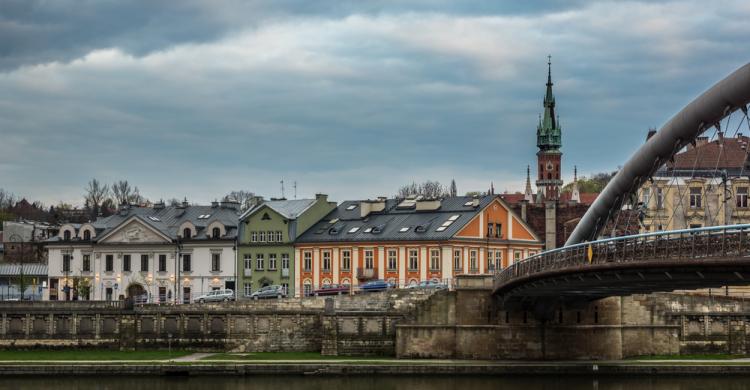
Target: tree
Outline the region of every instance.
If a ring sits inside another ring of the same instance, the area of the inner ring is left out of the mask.
[[[456,197],[458,193],[457,186],[454,178],[453,180],[452,178],[450,186],[449,193],[451,197]]]
[[[228,200],[230,199],[238,201],[240,204],[241,210],[246,210],[254,206],[258,203],[258,198],[254,192],[242,190],[237,191],[232,191],[223,197],[224,200]]]
[[[100,212],[102,203],[109,198],[110,191],[108,185],[102,184],[94,177],[88,184],[85,191],[84,199],[91,212],[92,218],[96,218]]]
[[[16,200],[16,196],[12,193],[1,188],[0,189],[0,209],[6,209],[10,208],[15,204]]]
[[[112,184],[111,188],[112,190],[112,194],[117,205],[122,205],[129,204],[132,194],[133,190],[127,180],[120,180]]]
[[[612,173],[604,172],[596,173],[589,178],[583,177],[578,178],[578,188],[580,193],[600,193],[603,189],[617,172],[617,171],[610,172]],[[563,187],[562,192],[572,192],[573,182],[570,182]]]
[[[432,181],[428,180],[420,184],[414,182],[399,188],[396,197],[403,198],[411,196],[421,196],[432,199],[441,198],[449,196],[449,192],[446,187],[437,181]]]

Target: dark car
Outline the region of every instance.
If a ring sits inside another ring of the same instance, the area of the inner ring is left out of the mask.
[[[360,285],[360,291],[367,292],[384,291],[390,288],[392,288],[395,286],[393,284],[381,279],[372,280]]]
[[[286,297],[286,292],[282,285],[272,285],[270,286],[265,286],[254,292],[249,296],[250,299],[259,300],[257,299],[279,298]]]
[[[350,285],[328,284],[329,285],[324,285],[320,288],[313,291],[311,295],[315,296],[338,295],[348,294],[350,290]]]

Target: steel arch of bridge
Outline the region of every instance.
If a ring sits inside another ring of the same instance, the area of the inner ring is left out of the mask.
[[[633,194],[664,164],[683,148],[706,130],[716,125],[724,118],[740,108],[747,115],[747,106],[750,101],[750,62],[714,85],[690,103],[667,122],[661,129],[636,151],[607,185],[584,215],[565,244],[567,246],[594,240],[604,227],[614,211],[619,210],[627,199]]]

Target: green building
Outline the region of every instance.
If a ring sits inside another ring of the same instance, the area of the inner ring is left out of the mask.
[[[289,296],[294,296],[294,263],[295,259],[294,240],[336,207],[335,202],[328,202],[327,195],[317,194],[315,199],[281,200],[265,201],[250,209],[240,216],[240,233],[238,241],[237,287],[240,297],[246,297],[261,287],[269,285],[281,285],[285,287]]]

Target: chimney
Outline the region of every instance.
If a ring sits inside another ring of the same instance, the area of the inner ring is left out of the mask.
[[[472,201],[472,207],[476,208],[477,207],[479,206],[479,198],[475,197],[474,197]]]
[[[215,200],[215,201],[212,202],[211,205],[212,208],[218,208],[219,206],[219,202]]]
[[[371,213],[384,211],[386,203],[385,200],[377,199],[379,200],[369,200],[361,201],[359,206],[360,208],[360,217],[363,218],[367,217]]]
[[[123,204],[122,206],[121,204],[119,211],[119,215],[124,216],[128,215],[129,210],[129,206],[127,204]]]
[[[315,195],[316,201],[324,202],[324,203],[328,201],[327,194],[318,193]]]
[[[525,199],[520,201],[521,205],[521,219],[525,222],[527,222],[527,207],[529,202]]]
[[[182,208],[187,208],[189,205],[188,200],[187,202],[186,196],[181,204]]]
[[[165,208],[165,204],[163,200],[159,200],[161,201],[154,203],[153,208],[155,210],[161,210]]]
[[[441,203],[440,199],[421,199],[416,202],[416,211],[431,211],[439,209],[441,207]]]

